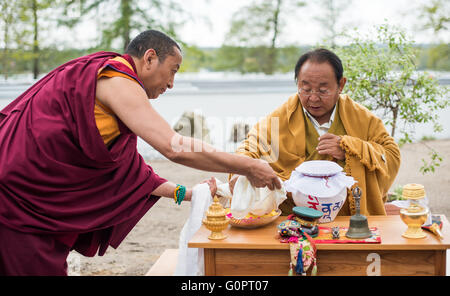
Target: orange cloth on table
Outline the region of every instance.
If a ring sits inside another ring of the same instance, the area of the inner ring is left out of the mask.
[[[96,98],[94,108],[94,114],[97,127],[104,142],[106,146],[111,145],[116,138],[120,135],[120,131],[115,114],[107,107],[103,104]],[[138,83],[135,79],[123,73],[117,71],[107,66],[106,66],[98,70],[97,80],[104,77],[108,78],[115,77],[123,77],[131,80]],[[113,60],[121,62],[133,70],[132,66],[124,59],[121,57],[117,57],[111,60]]]

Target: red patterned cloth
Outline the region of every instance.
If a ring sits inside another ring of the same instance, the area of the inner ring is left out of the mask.
[[[327,227],[319,226],[319,234],[315,239],[314,237],[314,242],[318,244],[341,243],[360,243],[364,244],[373,243],[381,243],[381,238],[377,227],[369,227],[370,231],[372,232],[372,236],[368,238],[362,239],[355,239],[347,238],[345,235],[349,227],[340,227],[339,231],[340,233],[340,239],[333,239],[332,236],[331,227]]]

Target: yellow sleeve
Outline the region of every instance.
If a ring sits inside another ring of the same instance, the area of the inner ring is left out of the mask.
[[[94,114],[97,127],[105,145],[109,146],[120,134],[119,126],[115,115],[112,110],[111,110],[100,102],[97,98],[94,106]],[[104,78],[119,77],[127,78],[137,83],[139,83],[129,76],[108,67],[100,69],[96,79]]]
[[[97,74],[97,79],[103,78],[104,77],[108,78],[115,77],[121,77],[126,78],[135,82],[138,83],[136,80],[129,76],[123,73],[115,71],[115,70],[108,67],[104,67],[106,68],[101,69],[98,75]]]
[[[358,158],[363,165],[370,171],[375,171],[377,175],[380,179],[381,183],[390,185],[397,174],[400,166],[400,151],[399,147],[393,138],[389,135],[380,119],[376,118],[371,123],[369,127],[369,132],[367,141],[363,140],[359,138],[346,135],[342,137],[341,143],[341,147],[351,156]]]

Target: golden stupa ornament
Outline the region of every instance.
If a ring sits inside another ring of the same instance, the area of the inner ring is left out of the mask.
[[[211,230],[211,234],[208,238],[212,240],[218,240],[225,239],[227,236],[221,232],[228,227],[229,220],[226,216],[226,211],[220,203],[216,195],[213,202],[209,208],[206,214],[206,218],[203,219],[203,223],[208,230]]]
[[[404,185],[402,194],[403,198],[409,200],[409,207],[400,210],[400,216],[402,220],[408,227],[406,231],[401,235],[404,237],[413,239],[426,237],[426,233],[422,230],[421,226],[427,221],[429,210],[422,202],[422,204],[419,202],[425,198],[425,193],[424,186],[420,184],[408,184]]]

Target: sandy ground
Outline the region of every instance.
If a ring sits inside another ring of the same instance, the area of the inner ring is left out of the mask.
[[[75,252],[70,253],[69,260],[69,275],[144,275],[166,248],[178,248],[178,241],[181,230],[188,217],[191,205],[187,201],[180,206],[175,205],[172,199],[161,198],[159,202],[146,214],[117,249],[109,248],[105,255],[91,258],[84,257]],[[450,140],[440,140],[423,143],[407,144],[401,148],[402,162],[399,173],[392,187],[409,183],[419,183],[424,185],[429,199],[432,213],[445,215],[450,218]],[[152,167],[161,176],[173,182],[190,186],[194,185],[213,176],[226,182],[226,175],[199,171],[166,161],[160,160],[151,162]],[[419,170],[422,165],[422,158],[428,159],[429,147],[436,150],[444,159],[440,167],[433,173],[422,175]]]

